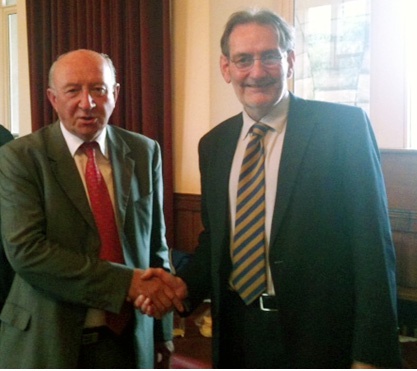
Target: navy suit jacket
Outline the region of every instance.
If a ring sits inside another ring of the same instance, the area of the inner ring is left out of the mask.
[[[381,367],[396,368],[401,366],[398,345],[396,309],[395,257],[390,228],[385,188],[379,160],[379,153],[369,120],[364,112],[356,107],[304,100],[291,95],[289,113],[279,172],[269,254],[272,277],[277,294],[284,335],[283,341],[288,349],[292,368],[350,368],[353,360],[370,363]],[[227,349],[219,349],[219,339],[222,335],[222,313],[228,309],[222,304],[231,270],[228,185],[233,157],[243,122],[241,113],[215,127],[201,139],[199,147],[202,196],[202,220],[204,229],[199,238],[199,245],[191,263],[179,275],[188,283],[190,304],[194,306],[210,293],[212,300],[214,342],[213,347],[214,364],[227,355]]]
[[[14,138],[12,134],[11,134],[9,130],[7,130],[4,126],[0,125],[0,146],[1,146],[6,143],[10,141]]]

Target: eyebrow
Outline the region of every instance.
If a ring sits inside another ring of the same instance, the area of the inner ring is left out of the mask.
[[[82,83],[68,83],[64,85],[63,84],[63,88],[76,87],[80,87],[86,84]],[[107,84],[103,82],[95,82],[87,85],[90,87],[99,86],[106,86],[107,88]]]
[[[245,52],[241,52],[234,55],[232,56],[236,57],[247,56],[252,56],[258,54],[263,55],[271,53],[275,53],[279,55],[283,55],[283,54],[280,49],[269,49],[264,51],[263,51],[260,53],[255,53]]]

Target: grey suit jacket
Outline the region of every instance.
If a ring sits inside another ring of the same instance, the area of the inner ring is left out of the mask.
[[[11,290],[1,314],[0,368],[75,368],[77,362],[82,329],[87,309],[91,307],[118,313],[126,297],[132,276],[132,267],[145,268],[151,266],[169,267],[162,204],[162,182],[160,148],[156,142],[145,137],[116,127],[108,126],[108,144],[112,162],[118,220],[126,266],[98,260],[99,238],[81,179],[60,130],[59,122],[17,140],[0,150],[0,184],[1,218],[6,252],[16,274]],[[154,321],[136,311],[135,318],[135,344],[137,352],[137,367],[153,368],[153,349]],[[165,337],[171,338],[172,317],[167,316],[164,321]],[[158,333],[158,337],[161,341],[164,334]]]
[[[396,368],[401,366],[398,344],[396,313],[395,257],[389,222],[385,189],[379,161],[379,153],[369,121],[363,111],[355,107],[303,100],[291,95],[289,114],[278,177],[278,183],[270,242],[269,259],[285,336],[281,341],[285,343],[292,368],[350,368],[353,360],[367,362],[381,367]],[[222,313],[228,309],[222,304],[231,271],[228,185],[232,161],[243,122],[240,114],[218,125],[201,139],[199,149],[202,193],[202,219],[204,227],[195,256],[189,265],[178,274],[188,283],[190,302],[194,306],[211,292],[213,316],[213,346],[214,364],[228,355],[227,350],[219,348],[219,340],[222,336]]]
[[[2,308],[9,291],[14,274],[8,261],[5,255],[1,239],[1,233],[0,236],[0,310]],[[0,125],[0,146],[1,146],[14,139],[10,131],[5,128],[4,126]]]

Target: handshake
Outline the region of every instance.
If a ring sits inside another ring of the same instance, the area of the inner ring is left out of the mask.
[[[180,312],[184,312],[184,307],[182,301],[187,297],[188,293],[187,286],[181,278],[172,275],[161,268],[150,268],[144,271],[139,269],[135,269],[129,290],[127,300],[133,304],[135,308],[139,310],[144,314],[151,316],[157,319],[161,319],[165,314],[171,311],[175,308]]]

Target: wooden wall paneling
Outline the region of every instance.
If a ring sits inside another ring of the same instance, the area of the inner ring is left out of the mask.
[[[399,297],[403,299],[417,301],[417,151],[413,150],[381,150],[381,162],[384,175],[387,192],[391,225],[397,258],[397,281],[399,288]]]
[[[174,241],[174,249],[189,253],[193,253],[198,244],[198,234],[203,230],[200,213],[201,212],[200,195],[190,194],[182,194],[176,193],[174,196],[174,234],[175,232]]]
[[[381,150],[381,161],[387,190],[389,205],[389,209],[410,210],[417,211],[417,150]]]

